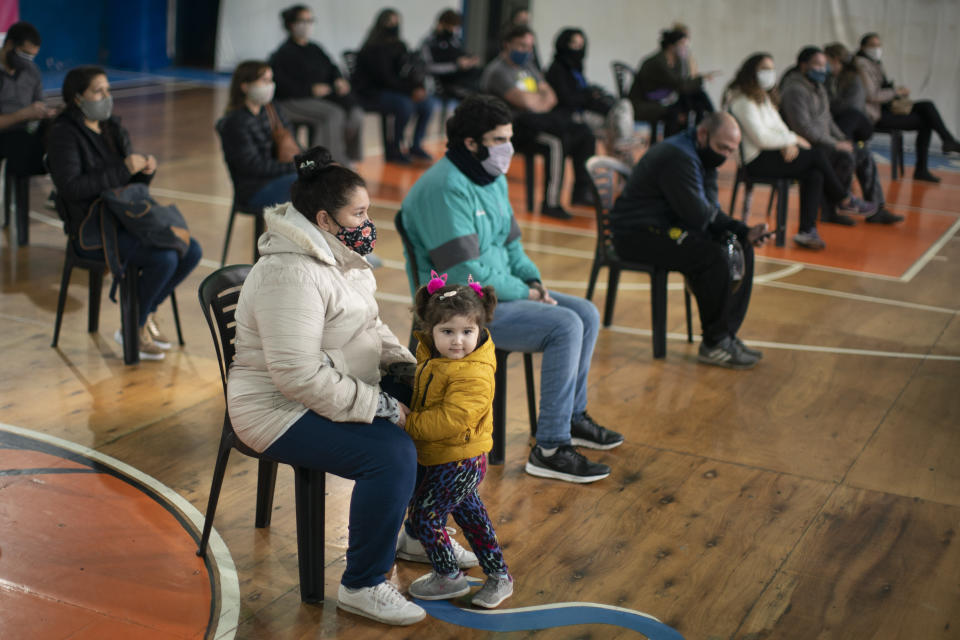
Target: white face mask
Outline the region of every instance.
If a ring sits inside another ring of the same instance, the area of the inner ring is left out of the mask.
[[[880,61],[882,56],[882,47],[873,47],[871,48],[865,48],[864,53],[868,55],[872,59],[876,61]]]
[[[511,142],[507,142],[502,144],[487,147],[488,153],[488,157],[481,161],[481,165],[489,175],[496,177],[506,173],[509,168],[514,152],[514,148]]]
[[[759,69],[757,72],[757,79],[760,86],[764,91],[768,91],[776,85],[776,71],[773,69]]]
[[[307,39],[311,36],[313,27],[312,23],[303,21],[296,21],[291,26],[291,36],[295,39],[300,40]]]
[[[247,91],[247,99],[252,103],[258,105],[263,106],[271,102],[273,98],[275,90],[275,84],[272,82],[268,84],[259,84],[250,86]]]

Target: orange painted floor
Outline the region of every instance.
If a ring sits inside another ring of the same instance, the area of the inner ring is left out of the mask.
[[[153,494],[145,492],[138,483],[73,452],[0,430],[0,634],[0,638],[69,638],[73,640],[181,639],[204,638],[210,625],[212,594],[210,576],[203,560],[195,555],[196,543],[178,519]]]
[[[904,222],[892,226],[867,224],[860,219],[855,227],[821,223],[817,228],[828,247],[822,251],[812,251],[795,246],[790,239],[798,231],[799,195],[797,188],[791,188],[788,218],[786,247],[776,247],[771,241],[756,253],[772,259],[834,269],[840,269],[891,278],[903,278],[934,244],[957,223],[956,210],[960,195],[960,173],[938,169],[942,182],[938,185],[911,180],[912,168],[907,167],[907,176],[891,182],[889,165],[882,160],[877,163],[890,211],[905,216]],[[380,157],[365,160],[359,171],[368,179],[372,199],[399,205],[407,191],[429,165],[419,164],[401,166],[384,163]],[[525,205],[522,162],[514,161],[508,174],[511,202],[518,220],[569,229],[596,230],[593,209],[566,206],[575,219],[562,221],[527,212]],[[750,225],[767,221],[765,214],[770,191],[767,187],[759,186],[755,189],[749,220]],[[729,207],[733,178],[733,163],[729,161],[720,170],[719,200],[725,211]],[[542,162],[538,158],[535,207],[539,207],[543,173]],[[445,151],[442,143],[424,145],[437,158]],[[742,188],[734,212],[738,218],[743,216]],[[565,193],[569,197],[571,178],[568,164]]]

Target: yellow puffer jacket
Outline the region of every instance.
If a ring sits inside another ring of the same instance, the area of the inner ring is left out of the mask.
[[[416,334],[420,341],[417,351],[418,364],[411,404],[411,413],[407,416],[405,428],[414,440],[420,465],[429,466],[475,457],[492,449],[492,403],[494,394],[496,361],[494,343],[488,332],[484,329],[485,340],[478,348],[462,359],[454,360],[434,355],[428,338],[420,333]]]

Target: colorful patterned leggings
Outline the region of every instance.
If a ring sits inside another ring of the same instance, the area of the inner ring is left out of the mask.
[[[486,575],[507,575],[508,571],[494,529],[477,490],[486,472],[486,456],[481,455],[473,458],[438,465],[418,467],[418,484],[410,504],[407,531],[421,542],[431,562],[435,573],[448,576],[458,573],[459,567],[445,527],[448,515],[452,515],[456,523],[460,526]]]

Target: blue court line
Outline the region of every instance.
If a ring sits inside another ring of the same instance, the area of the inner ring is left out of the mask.
[[[472,629],[502,632],[525,631],[586,624],[606,624],[629,629],[643,634],[650,640],[685,640],[680,633],[653,617],[638,611],[606,605],[580,602],[561,603],[495,611],[461,609],[448,600],[428,601],[414,598],[414,601],[433,617],[444,622]]]

